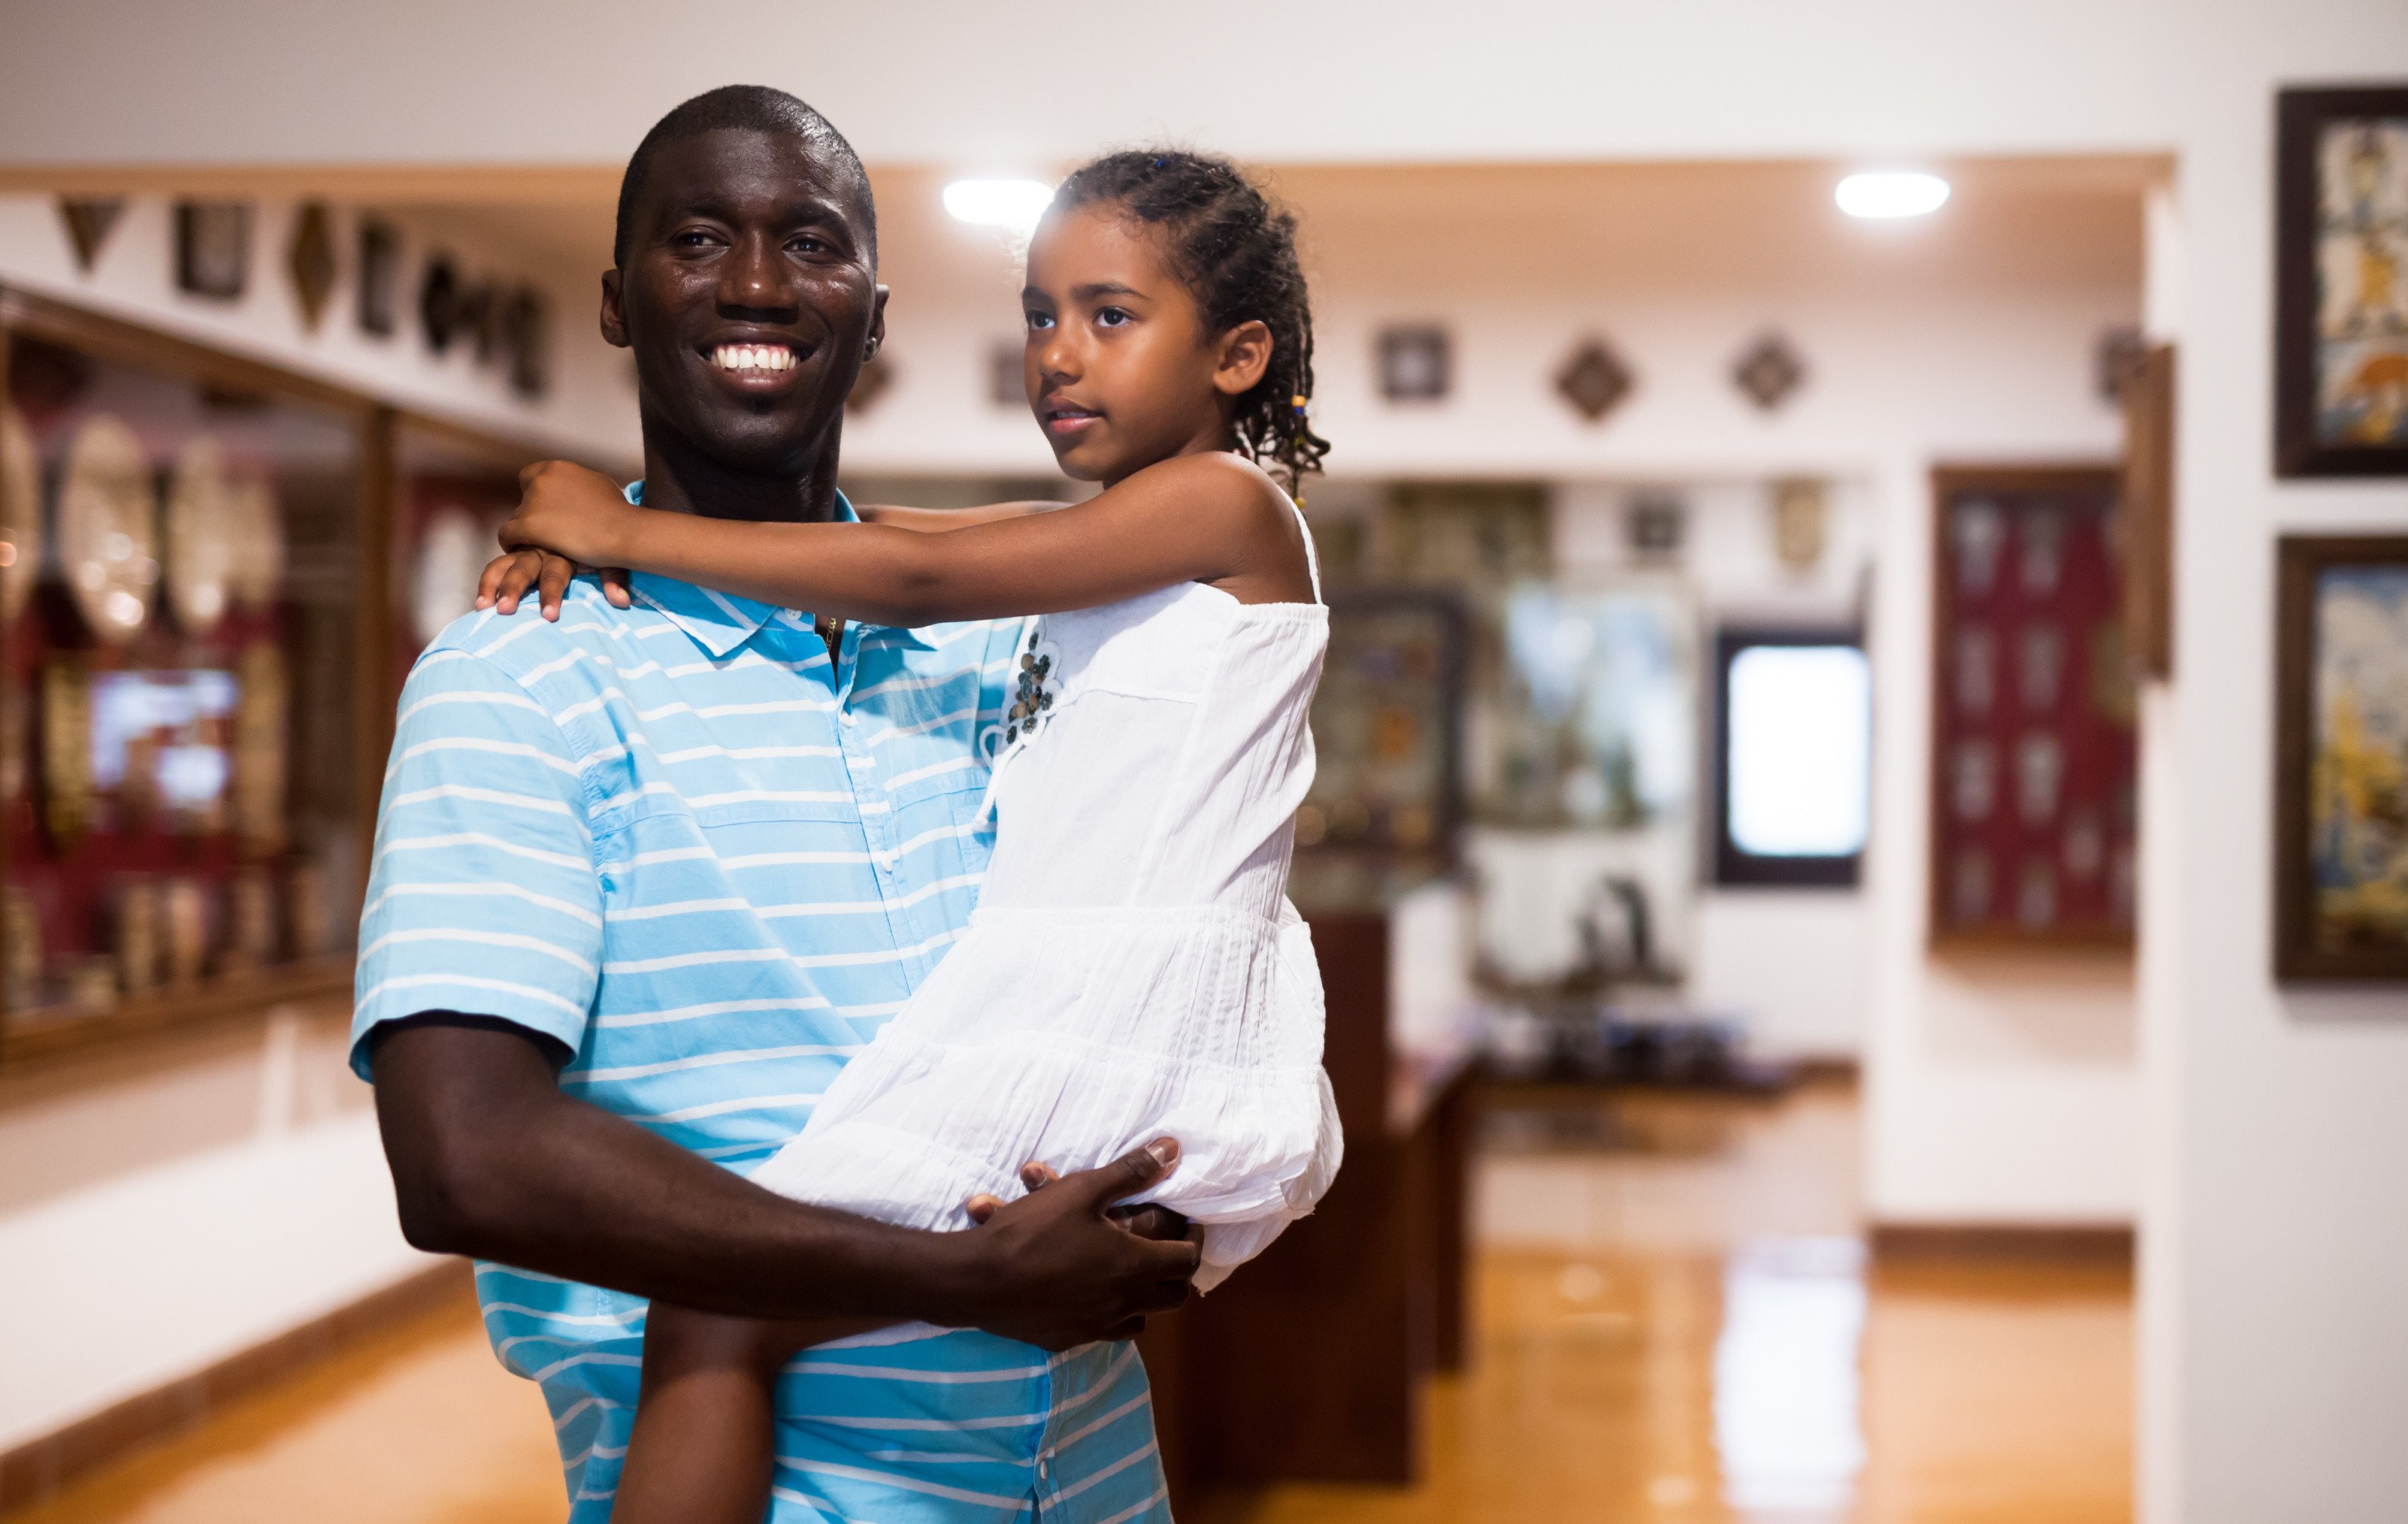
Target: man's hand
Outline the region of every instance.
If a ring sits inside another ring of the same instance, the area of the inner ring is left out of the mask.
[[[1192,1243],[1148,1241],[1110,1219],[1110,1204],[1154,1184],[1178,1158],[1169,1139],[1099,1169],[1068,1176],[990,1214],[980,1227],[952,1233],[911,1231],[778,1197],[619,1117],[560,1091],[554,1076],[561,1059],[530,1034],[492,1018],[449,1015],[385,1028],[373,1050],[378,1111],[407,1238],[421,1248],[484,1258],[728,1317],[783,1319],[829,1317],[972,1326],[1059,1349],[1131,1332],[1145,1314],[1179,1305],[1199,1259]]]
[[[1194,1233],[1178,1218],[1178,1234],[1164,1242],[1152,1235],[1168,1230],[1176,1214],[1150,1209],[1115,1220],[1111,1204],[1148,1189],[1178,1161],[1178,1145],[1166,1137],[1100,1168],[1057,1178],[1041,1164],[1023,1169],[1031,1193],[1009,1204],[982,1196],[967,1204],[980,1225],[961,1236],[982,1273],[960,1321],[1056,1351],[1104,1338],[1130,1338],[1141,1328],[1145,1315],[1172,1310],[1184,1301],[1200,1258]]]

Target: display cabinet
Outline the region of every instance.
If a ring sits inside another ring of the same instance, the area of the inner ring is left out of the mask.
[[[2111,466],[1947,468],[1937,473],[1931,833],[1931,938],[1936,944],[2129,944],[2135,919],[2137,811],[2135,696],[2122,613],[2117,474]]]
[[[346,992],[395,692],[417,645],[415,605],[452,583],[465,607],[494,513],[515,499],[516,468],[534,454],[406,415],[343,389],[14,291],[0,290],[0,1062]]]

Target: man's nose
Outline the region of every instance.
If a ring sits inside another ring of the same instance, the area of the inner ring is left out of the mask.
[[[740,237],[721,267],[718,298],[720,307],[766,316],[790,318],[798,306],[792,272],[774,240],[763,235]]]

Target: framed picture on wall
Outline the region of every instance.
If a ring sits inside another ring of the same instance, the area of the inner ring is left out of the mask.
[[[2277,183],[2276,466],[2283,476],[2408,475],[2408,87],[2284,90],[2278,103]]]
[[[2276,978],[2286,980],[2408,980],[2408,536],[2354,537],[2285,536],[2278,546],[2274,959]]]
[[[2134,688],[2127,651],[2116,525],[2119,477],[2114,466],[1945,468],[1936,472],[1932,770],[1930,803],[1930,927],[1933,945],[2129,945],[2134,928],[2137,816]]]

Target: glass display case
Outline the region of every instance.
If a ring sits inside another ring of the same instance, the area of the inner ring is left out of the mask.
[[[11,298],[0,310],[7,406],[0,418],[0,990],[9,1039],[104,1017],[153,1018],[209,1002],[245,1004],[337,987],[347,978],[364,853],[356,694],[358,531],[368,483],[368,412],[358,404],[228,358]]]
[[[345,992],[398,687],[426,638],[469,604],[495,527],[518,498],[518,470],[542,454],[271,366],[0,288],[0,1062]]]

